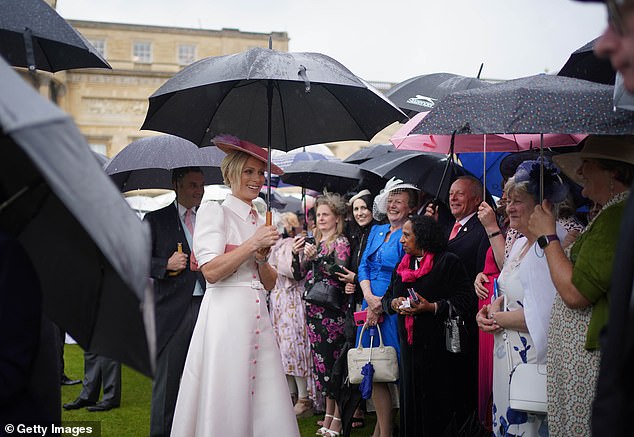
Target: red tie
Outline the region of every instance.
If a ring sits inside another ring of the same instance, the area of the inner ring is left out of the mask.
[[[460,222],[458,221],[457,220],[453,227],[449,237],[449,240],[451,240],[455,238],[459,231],[462,226]]]
[[[193,213],[191,208],[186,210],[185,217],[185,224],[189,231],[191,236],[193,246],[194,225],[192,219]],[[198,271],[198,265],[195,256],[193,252],[193,247],[191,247],[192,251],[190,255],[190,271]]]

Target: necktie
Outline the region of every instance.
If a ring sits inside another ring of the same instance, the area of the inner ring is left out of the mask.
[[[194,227],[192,218],[193,216],[193,212],[191,208],[188,208],[185,213],[185,224],[188,229],[192,239],[192,243],[193,245]],[[190,271],[198,271],[198,265],[194,253],[193,254],[193,248],[190,248],[192,251],[190,255]]]
[[[459,231],[462,226],[459,221],[456,221],[456,222],[453,227],[449,237],[449,240],[451,240],[455,238]]]

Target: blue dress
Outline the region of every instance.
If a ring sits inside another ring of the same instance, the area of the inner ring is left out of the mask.
[[[376,225],[371,229],[366,247],[361,259],[358,271],[358,281],[370,280],[372,292],[375,296],[383,297],[390,282],[393,271],[404,255],[404,251],[400,242],[402,231],[399,229],[391,233],[389,241],[384,241],[391,225]],[[384,320],[379,325],[385,346],[393,346],[399,354],[399,341],[397,327],[398,316],[383,313]],[[363,336],[362,343],[364,347],[369,347],[370,341],[367,329]],[[364,298],[361,309],[365,310],[369,306]],[[357,333],[356,344],[358,344],[361,327],[359,327]],[[379,339],[375,338],[372,346],[377,346]]]

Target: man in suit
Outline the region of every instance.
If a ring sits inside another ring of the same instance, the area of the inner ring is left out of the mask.
[[[172,177],[173,186],[176,193],[176,201],[164,208],[147,214],[144,218],[151,226],[152,244],[151,275],[154,280],[157,354],[157,364],[152,392],[150,435],[154,437],[169,437],[181,378],[190,342],[205,288],[205,280],[195,264],[195,257],[191,256],[192,241],[196,210],[202,199],[204,192],[204,180],[202,172],[198,167],[174,169]]]
[[[87,351],[84,351],[84,376],[82,389],[78,397],[72,402],[63,405],[64,409],[69,410],[73,410],[85,407],[89,411],[94,412],[107,411],[120,406],[121,398],[121,364],[109,358]],[[102,386],[103,384],[103,397],[101,401],[97,403]]]
[[[488,236],[476,214],[479,206],[483,200],[483,187],[480,181],[472,176],[460,176],[451,185],[449,195],[449,208],[455,220],[448,235],[447,251],[454,253],[460,258],[464,265],[471,282],[475,281],[476,275],[483,270],[487,250],[490,245]],[[463,315],[468,329],[470,348],[467,352],[471,370],[468,375],[463,375],[463,383],[468,387],[469,399],[465,399],[465,415],[477,410],[478,382],[478,331],[475,316],[477,312],[477,300],[474,295],[471,313]],[[437,218],[437,214],[433,207],[428,207],[426,214]],[[464,418],[457,418],[457,420],[464,420]]]

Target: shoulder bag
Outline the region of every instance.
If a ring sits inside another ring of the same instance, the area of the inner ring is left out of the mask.
[[[445,320],[445,338],[446,350],[453,353],[457,353],[466,352],[467,333],[464,320],[458,313],[449,300],[447,300],[448,308],[448,314]]]
[[[363,325],[357,347],[349,350],[347,354],[348,366],[348,375],[350,383],[355,384],[361,383],[363,376],[361,371],[364,366],[369,363],[373,364],[374,371],[373,382],[393,382],[398,380],[399,374],[397,353],[394,347],[384,345],[379,325],[376,326],[379,338],[379,345],[367,348],[364,348],[361,341],[367,325]],[[374,343],[371,339],[371,345]]]
[[[521,363],[514,368],[511,373],[509,396],[510,407],[515,410],[524,411],[532,413],[543,414],[547,414],[547,377],[546,364],[528,363]]]
[[[340,287],[329,284],[327,280],[317,281],[315,277],[315,273],[314,262],[313,264],[313,282],[312,287],[305,289],[303,299],[307,302],[332,310],[342,312],[344,307],[344,301],[345,295]]]

